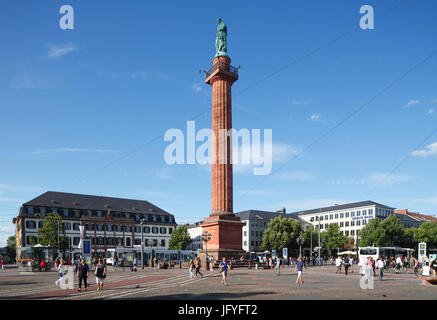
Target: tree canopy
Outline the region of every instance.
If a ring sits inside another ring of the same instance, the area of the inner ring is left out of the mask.
[[[7,254],[11,257],[15,257],[16,255],[16,237],[14,236],[10,236],[7,240],[6,251],[7,249]]]
[[[43,226],[39,230],[39,241],[41,245],[57,248],[60,252],[64,252],[68,249],[69,245],[68,239],[66,238],[65,233],[64,225],[63,225],[61,217],[56,213],[47,213],[44,217],[44,222]]]
[[[329,252],[331,256],[333,251],[335,249],[342,249],[344,248],[347,241],[347,236],[341,234],[340,232],[340,228],[337,224],[333,223],[335,224],[330,224],[326,230],[322,232],[321,236],[323,239],[323,245]]]
[[[185,250],[188,245],[192,242],[192,240],[187,230],[187,226],[185,225],[181,225],[174,230],[171,235],[168,246],[170,250]]]
[[[297,247],[296,239],[302,234],[302,227],[300,221],[294,220],[290,218],[283,218],[279,216],[271,220],[268,227],[263,234],[263,240],[261,246],[261,250],[275,250],[279,253],[284,247],[289,249]]]

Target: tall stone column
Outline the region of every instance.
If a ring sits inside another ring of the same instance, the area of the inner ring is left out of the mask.
[[[212,89],[212,153],[211,176],[211,211],[210,216],[204,219],[204,223],[201,225],[203,233],[209,233],[211,238],[207,245],[208,255],[214,257],[216,261],[220,260],[224,257],[229,258],[233,257],[237,258],[245,254],[242,248],[242,228],[243,224],[238,217],[233,214],[233,184],[232,155],[232,138],[230,131],[232,128],[232,109],[231,86],[238,78],[238,69],[230,65],[231,59],[227,56],[218,56],[213,59],[213,66],[206,74],[206,78],[205,83],[211,85]],[[203,254],[206,246],[204,241],[204,247]]]

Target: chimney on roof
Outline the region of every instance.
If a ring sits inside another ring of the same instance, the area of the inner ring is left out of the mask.
[[[286,208],[284,207],[282,208],[280,208],[276,210],[276,213],[285,214],[286,212]]]

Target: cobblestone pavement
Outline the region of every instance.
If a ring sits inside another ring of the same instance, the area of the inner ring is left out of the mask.
[[[148,268],[135,272],[108,269],[108,275],[102,292],[96,292],[95,278],[93,274],[88,278],[91,285],[87,292],[77,292],[77,278],[74,290],[63,290],[54,284],[57,277],[56,272],[42,273],[19,273],[16,268],[8,268],[0,271],[0,299],[39,299],[56,300],[131,299],[244,299],[255,300],[259,299],[274,300],[324,299],[335,300],[351,299],[356,300],[369,300],[402,299],[409,300],[422,299],[437,300],[437,286],[424,286],[419,279],[410,273],[404,272],[397,274],[386,273],[383,281],[374,280],[374,289],[361,289],[359,284],[361,276],[357,271],[351,275],[335,274],[336,266],[309,267],[303,273],[304,284],[297,286],[295,283],[297,275],[292,268],[286,267],[281,269],[281,276],[276,276],[275,270],[260,270],[236,269],[229,272],[228,287],[220,286],[221,277],[217,270],[211,271],[203,271],[203,276],[196,279],[189,279],[188,270],[175,269],[154,271]]]

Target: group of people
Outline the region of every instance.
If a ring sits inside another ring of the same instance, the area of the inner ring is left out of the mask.
[[[82,258],[79,263],[75,263],[74,267],[73,272],[75,272],[78,280],[78,291],[81,292],[82,290],[82,282],[84,286],[84,291],[87,291],[88,283],[88,278],[90,273],[90,269],[84,258]],[[96,290],[99,291],[103,289],[104,279],[106,278],[107,268],[102,258],[98,258],[95,265],[95,272],[94,272],[96,280],[97,288]],[[57,258],[55,262],[56,269],[59,275],[59,279],[55,281],[55,285],[58,285],[64,281],[65,271],[65,263],[63,259],[59,259]]]
[[[344,259],[340,256],[336,258],[335,262],[336,268],[337,266],[336,273],[341,273],[342,266],[344,266],[345,274],[345,275],[349,275],[348,274],[349,267],[352,274],[353,272],[353,258],[347,257],[346,255]]]

